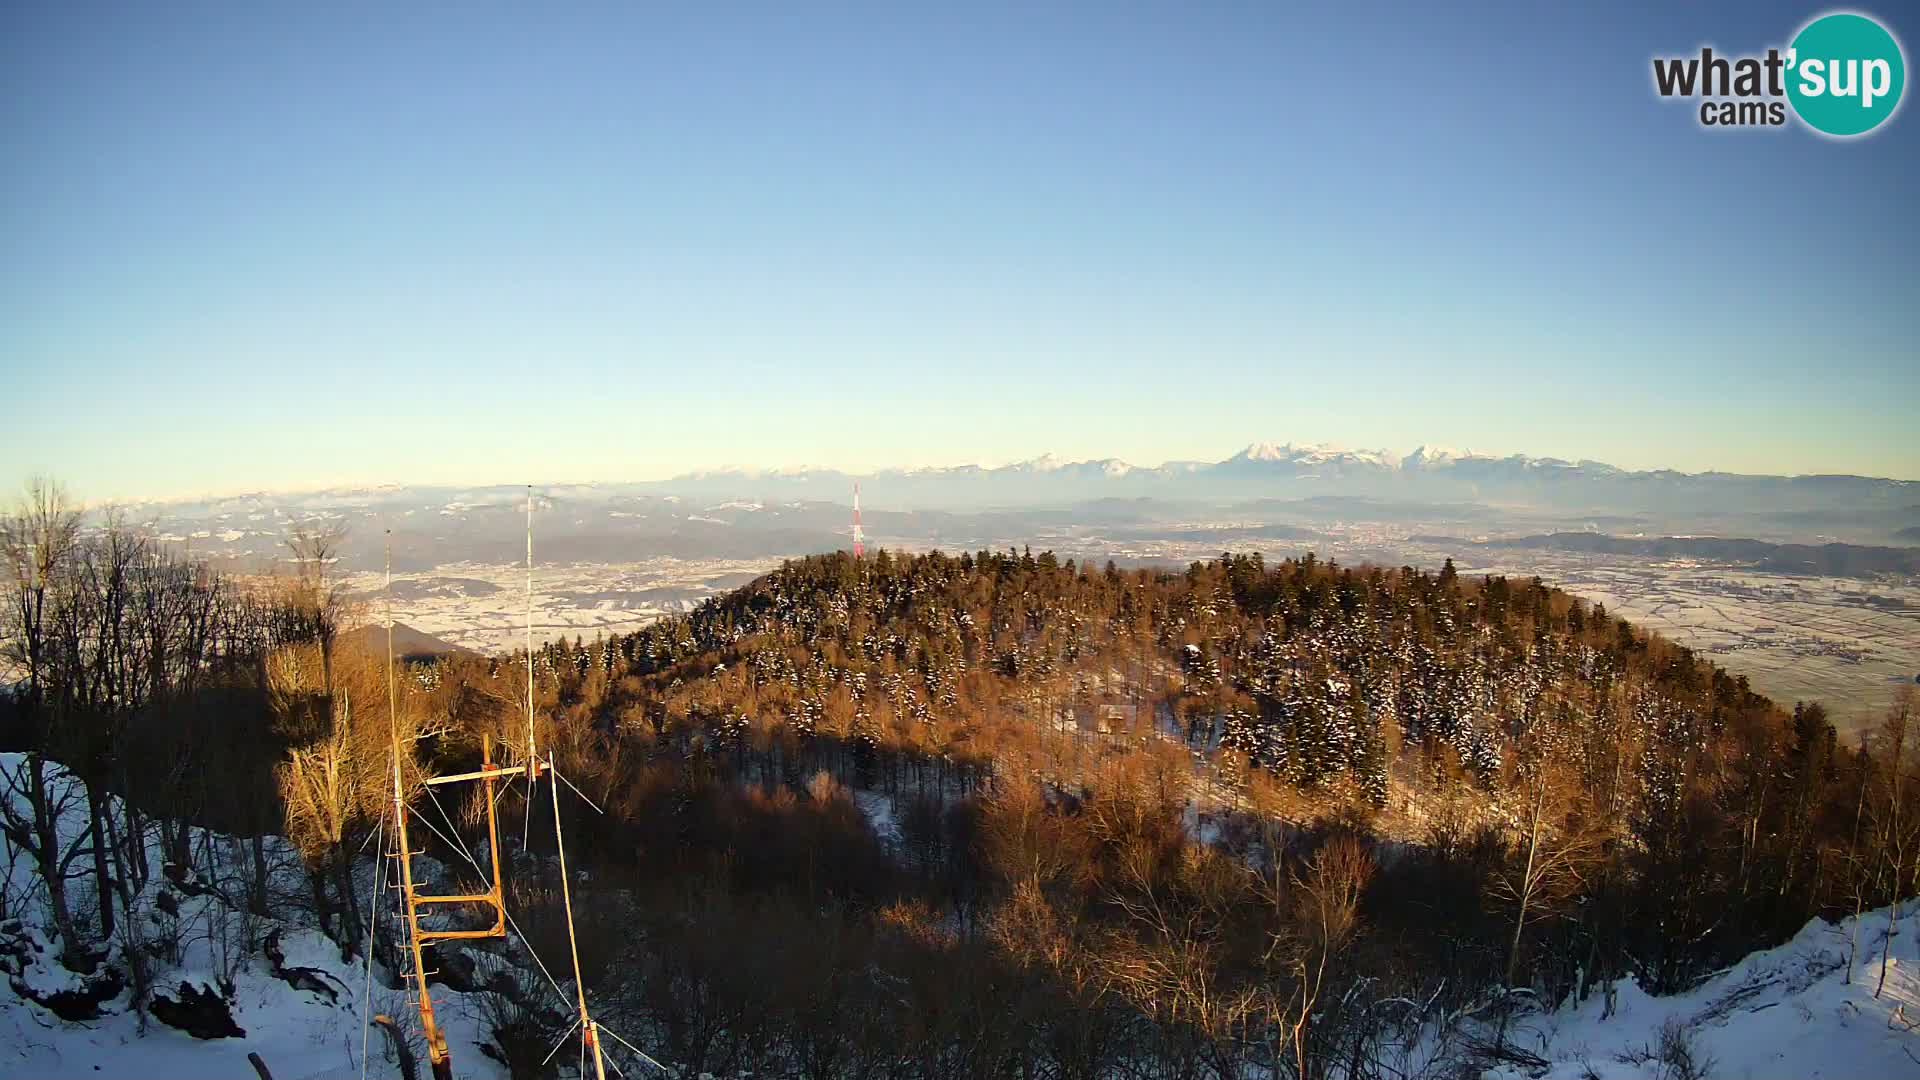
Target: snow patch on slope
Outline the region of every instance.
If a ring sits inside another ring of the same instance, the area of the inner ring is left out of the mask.
[[[1753,954],[1686,994],[1652,997],[1629,978],[1555,1012],[1526,1018],[1509,1036],[1514,1043],[1552,1062],[1545,1072],[1508,1067],[1487,1072],[1489,1079],[1648,1080],[1674,1075],[1658,1056],[1665,1029],[1684,1035],[1705,1075],[1723,1078],[1797,1077],[1809,1080],[1920,1075],[1920,937],[1909,906],[1892,941],[1884,989],[1879,988],[1881,955],[1893,927],[1892,908],[1874,911],[1836,925],[1815,919],[1787,944]]]

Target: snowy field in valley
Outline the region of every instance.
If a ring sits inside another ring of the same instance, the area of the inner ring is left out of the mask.
[[[629,633],[668,615],[689,611],[705,598],[741,585],[778,566],[779,559],[693,560],[659,557],[631,563],[536,565],[533,577],[533,629],[536,645],[556,639]],[[505,653],[524,645],[528,614],[525,566],[460,563],[441,566],[431,571],[394,574],[391,606],[394,621],[478,653]],[[345,576],[344,583],[363,618],[376,623],[384,619],[388,604],[381,573],[358,572]]]

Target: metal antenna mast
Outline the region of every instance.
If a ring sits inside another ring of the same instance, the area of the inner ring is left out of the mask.
[[[451,1058],[445,1037],[436,1020],[424,963],[424,948],[436,940],[507,938],[508,919],[504,902],[498,829],[495,808],[495,783],[502,778],[525,773],[529,781],[527,804],[529,815],[536,791],[535,783],[542,771],[553,773],[552,807],[564,907],[567,922],[583,1048],[592,1048],[597,1080],[605,1080],[601,1036],[604,1031],[588,1010],[571,903],[571,894],[559,805],[560,775],[549,751],[543,771],[537,748],[533,687],[534,667],[532,647],[532,537],[533,489],[527,486],[527,756],[525,765],[501,768],[493,762],[493,735],[483,732],[481,770],[422,779],[427,787],[475,779],[483,782],[490,845],[491,883],[487,892],[433,896],[417,894],[410,859],[421,852],[411,850],[407,832],[408,812],[403,763],[412,752],[402,747],[394,657],[391,588],[391,529],[387,530],[385,583],[388,695],[397,850],[414,978],[417,986],[417,1006],[435,1080],[452,1080]],[[482,904],[493,909],[494,925],[482,930],[432,930],[421,925],[422,908],[434,904]],[[614,1032],[606,1031],[647,1061],[659,1065]]]

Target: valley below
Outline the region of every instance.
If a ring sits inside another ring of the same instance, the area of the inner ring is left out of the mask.
[[[1777,701],[1821,701],[1843,731],[1862,731],[1876,721],[1894,689],[1920,675],[1920,584],[1750,572],[1689,560],[1646,562],[1610,556],[1516,550],[1458,548],[1331,530],[1311,542],[1244,547],[1179,540],[1110,542],[1096,535],[1055,535],[1045,541],[1061,558],[1112,560],[1123,566],[1177,566],[1232,550],[1258,550],[1271,559],[1311,552],[1351,565],[1436,567],[1452,557],[1460,574],[1537,577],[1705,654]],[[628,563],[588,563],[535,567],[533,625],[536,642],[632,632],[775,568],[784,556],[708,561],[659,558]],[[395,578],[394,620],[461,648],[482,653],[504,653],[520,647],[526,631],[525,569],[517,565],[456,564]],[[346,579],[371,619],[383,615],[379,575],[364,571]],[[921,552],[938,548],[924,539],[891,536],[884,542],[894,550]]]
[[[1572,510],[1515,503],[1341,495],[1339,483],[1288,481],[1252,486],[1262,497],[1182,497],[1178,487],[1147,497],[962,508],[892,507],[886,480],[867,486],[867,546],[905,552],[1030,549],[1123,566],[1182,566],[1229,551],[1395,567],[1436,568],[1450,558],[1462,574],[1538,577],[1706,654],[1778,701],[1819,700],[1845,733],[1874,724],[1896,687],[1920,677],[1920,548],[1900,540],[1897,525],[1920,516],[1920,507],[1887,511]],[[681,612],[796,557],[851,545],[851,506],[835,491],[782,478],[734,476],[639,484],[537,488],[532,622],[536,642],[626,633]],[[526,634],[525,488],[479,489],[392,488],[238,497],[133,509],[162,537],[251,573],[284,573],[286,529],[299,522],[323,521],[344,529],[341,578],[370,622],[385,619],[384,539],[393,530],[393,619],[459,649],[499,653],[519,647]]]

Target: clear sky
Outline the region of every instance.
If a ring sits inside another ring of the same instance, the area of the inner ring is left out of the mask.
[[[1763,3],[1573,5],[1297,4],[314,4],[10,2],[0,7],[0,458],[11,474],[50,469],[88,499],[358,482],[644,479],[723,464],[865,467],[1060,457],[1222,458],[1254,439],[1407,449],[1424,442],[1656,467],[1920,476],[1920,116],[1910,104],[1875,136],[1840,144],[1800,129],[1706,133],[1689,105],[1653,95],[1650,57],[1783,46],[1820,7]],[[1914,62],[1920,12],[1880,9]]]

